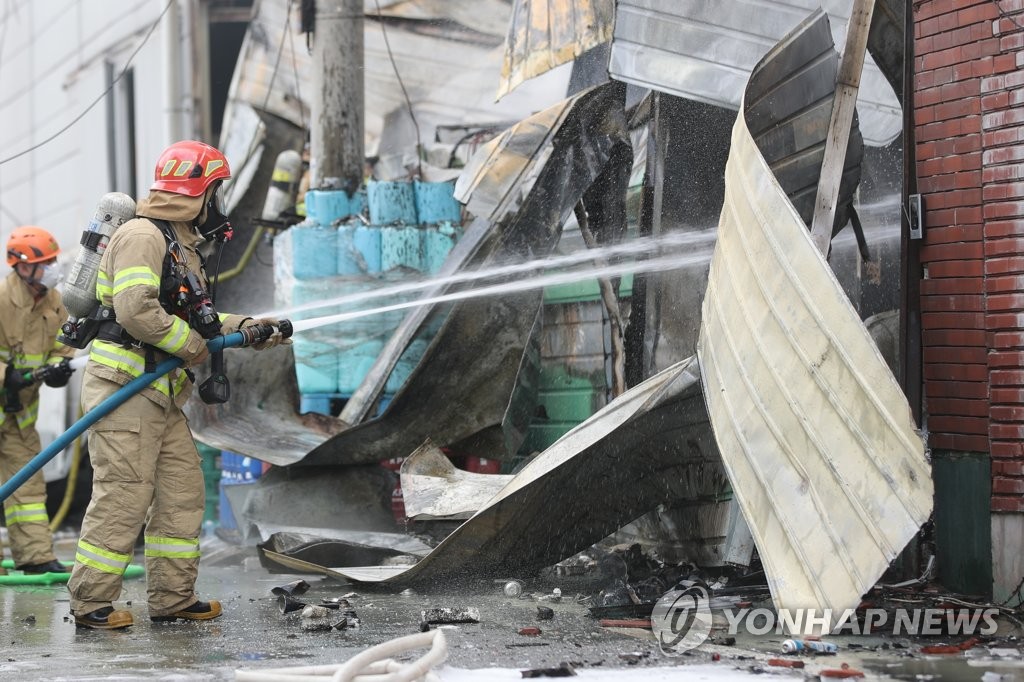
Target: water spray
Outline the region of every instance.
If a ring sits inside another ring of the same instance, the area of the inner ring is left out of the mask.
[[[700,247],[712,245],[716,238],[715,231],[697,232],[673,232],[660,237],[646,237],[596,249],[587,249],[553,257],[500,265],[478,270],[458,272],[448,276],[401,283],[294,306],[284,310],[275,310],[259,313],[257,317],[272,317],[349,304],[361,303],[378,298],[390,298],[398,295],[464,283],[480,283],[488,280],[538,274],[542,272],[584,264],[594,266],[595,262],[626,257],[632,258],[654,256],[675,251],[682,247]],[[579,272],[577,280],[594,277],[590,270]]]
[[[640,274],[673,270],[686,265],[697,264],[707,260],[706,254],[696,253],[681,257],[677,255],[662,257],[639,262],[613,264],[584,271],[554,273],[524,280],[513,281],[425,298],[367,309],[324,316],[293,322],[295,334],[329,325],[363,317],[427,305],[490,296],[496,296],[538,289],[549,286],[572,283],[596,277],[609,277],[627,274]]]

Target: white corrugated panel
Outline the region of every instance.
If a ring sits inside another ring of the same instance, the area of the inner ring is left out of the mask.
[[[822,255],[812,246],[806,226],[776,181],[750,135],[743,116],[737,116],[726,174],[726,193],[705,301],[698,351],[705,392],[717,441],[734,491],[752,531],[777,608],[853,609],[928,517],[932,507],[932,477],[904,395]]]
[[[609,71],[614,78],[682,97],[737,110],[750,72],[763,55],[785,35],[821,5],[828,13],[836,46],[843,46],[852,3],[835,0],[824,2],[813,0],[735,0],[725,3],[702,0],[618,0]],[[902,130],[901,108],[894,92],[871,58],[867,54],[858,99],[860,126],[866,144],[883,145],[892,141]]]

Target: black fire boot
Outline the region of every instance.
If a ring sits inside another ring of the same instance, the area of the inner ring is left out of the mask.
[[[189,606],[172,614],[161,616],[150,616],[151,622],[172,622],[178,619],[189,620],[208,620],[216,618],[222,615],[222,609],[218,600],[212,600],[208,602],[199,601]]]
[[[52,560],[47,562],[36,564],[30,564],[19,566],[16,568],[26,574],[43,574],[51,572],[56,573],[66,573],[71,571],[71,567],[66,566],[57,560]]]
[[[117,610],[116,612],[112,606],[107,606],[83,615],[76,614],[74,615],[76,627],[82,628],[101,629],[120,629],[125,628],[134,624],[132,615],[129,611],[123,610]]]

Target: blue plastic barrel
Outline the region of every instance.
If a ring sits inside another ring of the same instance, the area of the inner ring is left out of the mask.
[[[280,242],[291,249],[287,255],[291,263],[292,274],[297,279],[313,279],[337,275],[337,229],[310,223],[303,223],[293,227],[281,236],[289,235]]]
[[[454,187],[453,182],[426,182],[416,181],[414,185],[415,191],[415,200],[418,222],[425,225],[435,224],[444,222],[455,223],[461,222],[461,204],[453,197]]]
[[[462,228],[449,223],[442,223],[437,225],[430,225],[423,228],[422,238],[423,246],[423,268],[426,273],[435,274],[440,270],[445,260],[462,233]]]
[[[418,271],[423,270],[422,230],[414,225],[408,226],[386,226],[381,228],[381,269],[385,272],[400,267]]]
[[[338,227],[337,250],[338,263],[337,272],[341,275],[364,275],[377,273],[381,272],[381,232],[379,227],[365,225],[360,222],[349,222]]]
[[[366,203],[366,195],[362,192],[357,192],[350,197],[344,190],[309,190],[305,196],[306,215],[309,221],[325,226],[330,226],[337,221],[345,219],[362,212]]]
[[[385,225],[397,223],[416,224],[417,220],[415,192],[413,184],[406,181],[402,182],[378,181],[370,180],[367,186],[367,197],[370,219],[370,223],[377,225]]]

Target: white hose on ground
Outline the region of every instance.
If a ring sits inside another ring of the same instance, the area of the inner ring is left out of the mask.
[[[432,668],[443,663],[447,656],[447,646],[445,636],[440,629],[427,632],[396,638],[367,649],[342,664],[254,670],[235,670],[235,679],[244,682],[302,682],[330,680],[336,682],[440,682],[438,677],[431,672]],[[401,663],[390,657],[428,646],[430,650],[420,658],[410,663]]]

